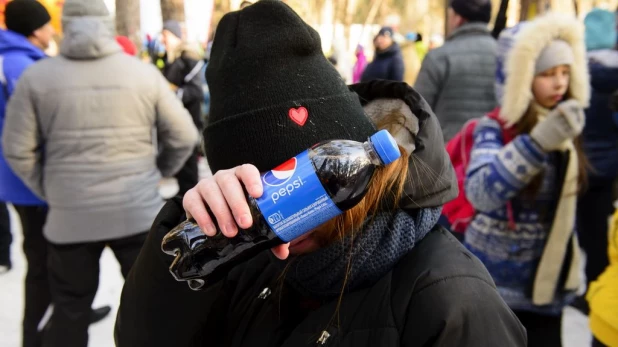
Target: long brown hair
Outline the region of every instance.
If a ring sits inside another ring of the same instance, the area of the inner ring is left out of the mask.
[[[381,209],[388,208],[393,210],[397,209],[404,192],[404,188],[408,178],[408,171],[409,155],[403,147],[399,146],[401,157],[390,165],[376,168],[366,194],[359,204],[318,228],[314,233],[319,243],[323,246],[334,242],[341,241],[350,235],[349,242],[354,243],[356,234],[360,231],[367,217],[375,215]],[[399,112],[391,112],[375,125],[379,130],[385,129],[392,133],[398,131],[403,125],[405,121],[405,116]],[[332,319],[327,325],[330,326],[338,315],[340,307],[350,274],[352,259],[351,252],[348,256],[346,273],[338,300],[337,307]],[[287,267],[279,278],[282,288]],[[390,206],[384,206],[384,202],[389,202]]]
[[[588,178],[588,170],[590,169],[590,165],[583,149],[583,140],[581,135],[574,139],[574,145],[578,161],[578,194],[586,189]],[[514,125],[515,135],[525,134],[529,134],[538,122],[538,115],[531,103],[519,122]],[[544,180],[544,171],[541,171],[538,175],[534,177],[528,185],[522,192],[522,196],[530,199],[534,199],[538,193]],[[568,92],[566,97],[568,100]]]
[[[338,217],[322,225],[316,232],[325,243],[329,243],[341,240],[349,234],[357,231],[363,224],[368,216],[374,215],[380,208],[384,208],[384,202],[393,203],[386,208],[396,209],[404,191],[404,188],[408,174],[408,168],[409,156],[403,147],[399,146],[401,153],[401,157],[396,161],[387,166],[377,168],[370,183],[367,193],[361,202],[353,208],[347,211]],[[393,133],[402,126],[405,119],[399,112],[389,114],[385,117],[376,125],[379,130],[385,129]]]

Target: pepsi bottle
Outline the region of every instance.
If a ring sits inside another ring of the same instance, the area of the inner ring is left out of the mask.
[[[371,136],[366,143],[346,140],[332,140],[318,144],[274,169],[262,175],[263,195],[257,199],[247,197],[254,223],[250,229],[240,229],[235,237],[227,238],[218,229],[215,236],[207,237],[193,220],[183,222],[167,234],[162,241],[162,251],[176,257],[169,269],[177,281],[187,281],[192,289],[197,290],[217,282],[235,266],[267,249],[292,241],[353,207],[362,200],[377,166],[387,165],[401,157],[394,139],[385,129]]]

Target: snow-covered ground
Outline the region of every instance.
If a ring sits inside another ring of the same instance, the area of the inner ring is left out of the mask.
[[[24,282],[26,271],[26,262],[21,247],[22,243],[21,228],[17,215],[11,207],[11,222],[14,239],[12,247],[12,253],[13,269],[9,272],[0,276],[0,347],[21,347],[21,322],[23,310],[23,300]],[[113,327],[115,319],[115,313],[118,307],[120,294],[123,282],[119,266],[111,251],[107,248],[103,253],[100,263],[101,263],[100,283],[98,292],[94,302],[94,307],[105,305],[112,305],[113,311],[106,319],[90,327],[90,347],[113,347]]]
[[[19,221],[15,213],[11,208],[11,217],[14,240],[12,248],[13,270],[6,274],[0,276],[0,347],[19,347],[21,342],[21,317],[23,309],[23,284],[26,266],[24,256],[21,250],[22,239]],[[112,313],[104,320],[90,327],[90,347],[113,347],[113,328],[123,282],[118,263],[110,250],[106,249],[103,253],[101,260],[100,285],[93,306],[111,305],[113,309]],[[590,335],[587,318],[574,309],[566,308],[563,329],[564,347],[586,347],[590,345]],[[166,181],[162,188],[162,195],[173,195],[177,189],[173,180]],[[202,163],[202,176],[207,175]]]

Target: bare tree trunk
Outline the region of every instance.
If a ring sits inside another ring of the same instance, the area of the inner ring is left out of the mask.
[[[231,0],[221,0],[222,11],[225,13],[227,13],[231,11]]]
[[[508,7],[509,5],[509,0],[501,0],[500,6],[494,26],[492,33],[492,36],[497,39],[502,31],[506,28]]]
[[[168,20],[175,20],[181,22],[185,22],[185,13],[184,0],[161,0],[161,4],[162,18],[164,22]],[[121,1],[123,0],[116,0]]]
[[[419,31],[419,27],[418,22],[419,16],[417,16],[418,12],[418,8],[421,6],[421,1],[406,1],[404,8],[404,13],[402,22],[399,29],[400,33],[405,34],[412,31]]]
[[[444,3],[444,38],[446,39],[450,33],[448,21],[448,16],[449,2],[450,1],[446,0],[442,3]]]
[[[332,23],[336,26],[341,23],[343,22],[342,19],[344,17],[345,13],[345,6],[347,5],[340,0],[333,0],[333,19]]]
[[[351,27],[353,23],[353,17],[356,10],[357,4],[356,0],[346,0],[345,12],[346,10],[343,26],[344,24],[344,41],[345,39],[344,46],[347,54],[350,47],[350,39]]]
[[[361,34],[361,38],[364,37],[364,34],[366,30],[367,26],[374,22],[380,7],[382,5],[383,1],[384,0],[372,0],[371,6],[365,21],[363,24],[363,29]]]
[[[139,50],[141,49],[140,24],[140,0],[116,0],[116,31],[118,35],[125,36],[131,39]]]
[[[339,24],[342,23],[341,18],[343,13],[344,15],[346,10],[342,7],[346,5],[339,0],[332,0],[333,6],[332,21],[333,25],[333,29],[331,37],[332,41],[331,42],[331,52],[335,52],[337,37],[337,29]]]
[[[520,10],[520,21],[524,21],[528,20],[528,16],[529,10],[531,4],[531,0],[523,0],[521,1]]]

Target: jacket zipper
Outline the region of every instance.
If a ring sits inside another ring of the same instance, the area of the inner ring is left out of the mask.
[[[322,346],[326,345],[327,342],[331,335],[330,334],[327,330],[324,330],[321,335],[319,339],[317,340],[317,344]]]
[[[329,346],[333,340],[333,339],[337,332],[337,329],[331,327],[321,332],[320,336],[316,342],[317,347],[318,346]]]

